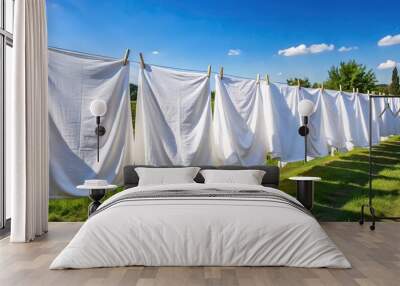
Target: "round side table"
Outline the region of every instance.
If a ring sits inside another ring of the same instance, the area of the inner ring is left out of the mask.
[[[98,209],[97,208],[101,205],[101,200],[105,195],[106,191],[109,190],[115,189],[119,186],[113,185],[96,186],[90,185],[80,185],[76,187],[78,188],[76,189],[88,189],[89,191],[89,197],[92,201],[88,207],[88,216],[89,216],[94,212]]]
[[[311,177],[300,176],[296,177],[290,177],[289,179],[297,182],[297,188],[296,197],[299,202],[303,204],[303,206],[309,210],[313,209],[314,195],[314,183],[315,181],[319,181],[322,179],[319,177]]]

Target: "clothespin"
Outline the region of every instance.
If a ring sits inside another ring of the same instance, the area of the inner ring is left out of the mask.
[[[265,78],[267,85],[269,85],[270,84],[269,75],[267,74],[266,73]]]
[[[221,80],[223,77],[224,70],[222,66],[220,69],[220,74],[219,72],[220,78]]]
[[[370,91],[368,89],[367,91],[367,95],[370,95]]]
[[[257,74],[256,79],[256,84],[259,84],[260,80],[260,76],[261,75]]]
[[[359,94],[359,88],[357,88],[356,91],[357,94]]]
[[[298,78],[297,82],[298,88],[301,88],[300,80]]]
[[[139,53],[140,62],[140,66],[143,70],[145,68],[145,64],[144,60],[143,55],[142,53]]]
[[[130,53],[130,49],[126,49],[125,52],[124,56],[123,65],[126,65],[128,62],[129,55]]]
[[[321,91],[324,91],[324,84],[322,82],[321,87]]]
[[[353,86],[353,94],[355,94],[355,88]]]
[[[208,65],[207,75],[210,79],[211,71],[211,65]]]
[[[341,93],[342,91],[342,85],[340,83],[339,87]]]

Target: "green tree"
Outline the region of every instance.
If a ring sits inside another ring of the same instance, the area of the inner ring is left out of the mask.
[[[389,85],[385,84],[377,84],[374,89],[374,92],[377,94],[381,93],[382,94],[389,94]]]
[[[400,93],[400,85],[398,72],[397,67],[394,67],[392,74],[392,79],[391,83],[389,87],[389,93],[392,95],[399,95]]]
[[[137,96],[138,86],[134,84],[130,83],[130,99],[131,101],[135,101],[137,100]]]
[[[351,91],[355,88],[358,88],[360,92],[367,92],[367,90],[373,90],[377,81],[375,74],[371,69],[367,70],[366,65],[358,64],[355,60],[351,60],[347,62],[341,62],[339,66],[332,66],[328,73],[328,80],[324,84],[325,88],[339,90],[340,86],[342,86],[342,90],[347,91]]]
[[[295,78],[297,77],[293,78],[287,79],[287,83],[288,85],[297,86],[299,82],[301,87],[309,88],[311,87],[311,83],[308,78],[300,79],[302,78]]]
[[[312,88],[316,88],[316,89],[321,87],[321,84],[320,84],[316,82],[314,84],[313,82]]]

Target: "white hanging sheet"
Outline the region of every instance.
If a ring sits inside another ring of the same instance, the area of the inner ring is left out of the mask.
[[[343,131],[345,144],[345,150],[351,150],[355,147],[365,147],[369,146],[369,96],[365,94],[343,92],[339,94],[338,103],[340,121],[340,127]],[[375,112],[379,107],[379,103],[372,102],[372,144],[378,144],[380,139],[380,129],[378,117]]]
[[[358,127],[357,130],[357,136],[358,140],[356,146],[361,147],[365,147],[369,146],[369,103],[370,99],[368,94],[357,94],[356,99],[356,111]],[[379,144],[380,140],[380,129],[377,111],[377,103],[372,98],[371,105],[371,116],[372,114],[371,123],[371,133],[372,145]]]
[[[136,110],[135,141],[135,164],[158,165],[206,165],[212,163],[212,129],[209,79],[207,74],[181,71],[153,66],[146,64],[144,69],[140,69],[138,81],[138,96]]]
[[[298,89],[285,85],[271,84],[265,86],[265,94],[263,97],[266,126],[268,146],[268,150],[274,158],[278,158],[284,162],[289,162],[303,160],[304,158],[304,139],[298,133],[298,129],[301,124],[301,120],[297,113],[298,93]]]
[[[356,147],[365,147],[369,146],[369,99],[367,95],[356,93],[355,98],[355,109],[356,113],[355,114],[356,118],[355,123],[355,131],[356,136],[354,142],[353,142]],[[377,129],[373,127],[376,120],[373,121],[372,129],[375,130]],[[378,142],[373,138],[373,144]]]
[[[381,97],[383,98],[375,98],[374,100],[376,103],[377,109],[376,111],[379,124],[380,132],[380,136],[385,137],[387,137],[393,135],[397,133],[395,110],[395,106],[394,101],[390,98],[385,98]]]
[[[340,115],[339,101],[340,93],[336,91],[324,89],[321,93],[321,103],[322,115],[323,135],[326,141],[327,145],[341,150],[346,147],[345,142],[344,132],[341,126],[342,119]]]
[[[357,128],[358,128],[356,112],[356,94],[344,92],[340,92],[338,99],[338,105],[340,121],[340,127],[343,131],[345,146],[345,150],[352,150],[357,144],[357,132],[358,134]]]
[[[123,166],[133,162],[133,133],[129,91],[129,65],[124,66],[121,60],[112,60],[53,49],[49,49],[49,128],[50,150],[50,197],[77,196],[86,195],[87,191],[77,190],[75,186],[82,184],[84,180],[96,178],[108,180],[109,183],[121,184]],[[95,133],[96,121],[89,109],[91,101],[95,99],[103,99],[107,104],[107,113],[101,119],[101,123],[106,129],[105,135],[100,138],[100,163],[97,162],[97,137]]]
[[[369,96],[367,95],[363,95],[368,97],[367,101],[368,100],[373,100],[371,101],[372,117],[372,130],[371,128],[372,134],[372,144],[375,145],[380,143],[381,133],[380,123],[379,112],[379,102],[374,99],[369,98]],[[369,129],[369,122],[368,121],[367,125]],[[369,113],[369,106],[368,108],[368,115]]]
[[[392,118],[393,124],[392,135],[396,135],[400,134],[400,98],[389,98],[389,103],[392,113],[393,117]]]
[[[396,131],[397,129],[396,135],[400,135],[400,98],[396,98],[394,99],[395,105],[395,114],[397,122],[397,126]]]
[[[308,147],[307,155],[314,158],[319,157],[325,156],[329,154],[329,145],[326,138],[325,133],[323,118],[327,116],[323,116],[325,111],[322,107],[323,103],[321,89],[301,88],[299,91],[300,95],[299,100],[307,99],[314,103],[314,111],[309,117],[309,121],[308,125],[310,132],[307,137]]]
[[[216,89],[213,126],[214,134],[214,148],[217,165],[242,165],[246,166],[264,164],[266,159],[266,139],[263,114],[262,105],[262,98],[260,90],[260,85],[254,80],[243,79],[225,76],[221,79],[217,74],[215,78]]]
[[[264,108],[266,124],[268,152],[274,157],[279,159],[284,162],[290,162],[304,160],[304,137],[300,136],[297,129],[302,125],[302,119],[298,112],[298,104],[301,99],[309,99],[313,101],[315,105],[315,112],[310,116],[309,120],[310,136],[308,136],[308,150],[307,155],[311,157],[325,156],[328,152],[328,149],[324,139],[321,135],[321,131],[323,127],[321,124],[322,118],[318,90],[306,90],[291,86],[275,84],[266,85],[263,89]]]

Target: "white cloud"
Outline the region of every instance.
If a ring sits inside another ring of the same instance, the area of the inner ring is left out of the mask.
[[[230,49],[227,54],[229,56],[239,56],[241,54],[241,50],[239,49]]]
[[[330,45],[323,43],[319,44],[314,44],[307,47],[305,44],[301,44],[296,47],[292,47],[285,49],[277,51],[279,55],[288,56],[295,56],[309,54],[316,54],[321,53],[327,51],[331,51],[335,48],[333,44],[328,44]]]
[[[284,74],[282,72],[278,72],[277,74],[278,76],[282,76]]]
[[[308,53],[308,48],[303,44],[300,45],[296,47],[291,47],[286,49],[280,50],[278,52],[279,55],[290,56],[294,56],[306,54]]]
[[[392,68],[396,67],[397,63],[395,61],[391,60],[387,60],[387,61],[380,64],[379,64],[377,68],[381,70],[388,69],[394,69]]]
[[[310,52],[314,54],[315,53],[319,53],[327,51],[331,51],[335,48],[333,44],[328,45],[323,43],[321,44],[315,44],[310,46],[309,48]]]
[[[153,51],[152,52],[153,55],[158,55],[160,52],[156,50],[155,50]]]
[[[392,36],[393,35],[388,35],[384,37],[378,41],[378,46],[387,46],[396,45],[400,44],[400,34],[399,34]]]
[[[353,50],[357,50],[360,49],[356,46],[351,46],[349,47],[343,46],[339,48],[338,51],[341,52],[349,52]]]

